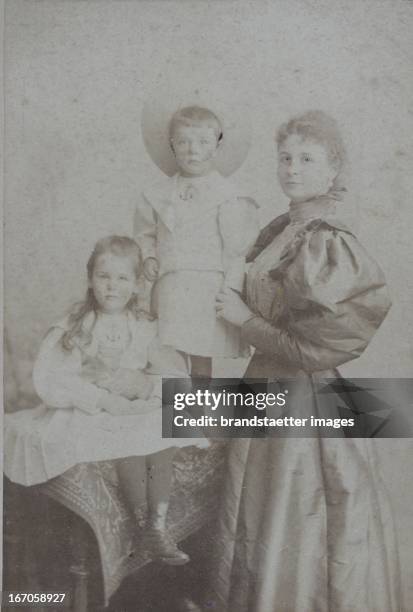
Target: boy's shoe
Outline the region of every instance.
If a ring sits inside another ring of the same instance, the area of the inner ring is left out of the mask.
[[[149,546],[149,551],[154,557],[154,559],[158,559],[167,564],[176,566],[185,564],[189,562],[190,558],[184,551],[180,550],[166,530],[153,527],[149,527],[145,534],[145,543]]]
[[[181,599],[180,599],[178,603],[178,608],[176,609],[180,612],[202,612],[201,608],[191,599],[189,597],[185,597]]]

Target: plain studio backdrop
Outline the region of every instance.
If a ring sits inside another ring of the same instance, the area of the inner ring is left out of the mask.
[[[286,209],[288,203],[277,183],[274,129],[294,114],[319,107],[338,119],[348,148],[351,170],[348,185],[348,207],[362,243],[378,261],[386,274],[393,300],[391,312],[361,360],[342,369],[344,374],[377,377],[412,376],[413,292],[412,126],[413,122],[412,52],[413,2],[390,0],[265,0],[37,1],[9,0],[5,10],[5,137],[5,299],[7,332],[15,357],[23,362],[37,346],[48,326],[65,312],[70,304],[83,296],[86,288],[85,265],[96,240],[109,233],[131,234],[134,207],[142,187],[157,178],[160,172],[149,158],[142,143],[140,122],[142,107],[148,95],[166,80],[184,85],[200,82],[230,92],[229,105],[242,105],[252,124],[252,144],[247,160],[233,177],[243,192],[258,200],[263,224]],[[410,440],[381,441],[384,472],[395,506],[406,584],[413,565],[412,493],[413,447]],[[406,609],[413,609],[413,594],[406,591]]]

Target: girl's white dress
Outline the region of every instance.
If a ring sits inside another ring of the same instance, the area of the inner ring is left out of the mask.
[[[240,198],[234,185],[216,171],[204,177],[187,178],[179,175],[164,178],[144,192],[135,212],[135,238],[142,250],[144,259],[156,258],[159,264],[159,277],[153,288],[153,306],[159,321],[159,333],[162,343],[189,354],[213,357],[238,357],[244,354],[247,347],[241,340],[239,329],[216,317],[216,294],[226,286],[239,291],[243,288],[246,254],[258,235],[259,226],[256,203],[248,198]]]
[[[91,314],[85,318],[84,325],[91,333],[91,343],[82,349],[77,347],[68,352],[62,348],[61,339],[68,327],[68,319],[63,320],[51,328],[43,341],[34,366],[33,377],[36,391],[44,403],[36,408],[5,415],[4,451],[4,471],[12,481],[28,486],[47,481],[79,463],[113,459],[151,454],[172,446],[182,447],[196,444],[201,447],[209,446],[206,439],[163,439],[160,379],[158,375],[153,396],[159,397],[159,408],[145,414],[135,415],[115,416],[98,408],[99,397],[108,392],[91,382],[97,374],[124,368],[135,370],[149,369],[165,376],[182,378],[187,376],[184,362],[180,355],[168,347],[160,347],[157,341],[157,327],[155,322],[137,319],[131,314],[127,315],[126,334],[114,334],[110,317],[97,317]]]

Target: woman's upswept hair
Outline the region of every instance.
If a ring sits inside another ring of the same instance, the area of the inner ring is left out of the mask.
[[[337,189],[343,188],[342,181],[342,172],[345,166],[347,158],[344,144],[337,124],[335,120],[323,111],[319,110],[312,110],[293,118],[278,129],[276,136],[276,140],[279,150],[283,143],[289,136],[294,135],[300,136],[304,139],[308,139],[325,146],[330,164],[337,170],[337,177],[334,182],[334,188]]]
[[[97,318],[98,305],[91,286],[89,287],[84,301],[75,304],[68,318],[69,324],[69,328],[63,335],[61,340],[63,348],[69,351],[76,346],[87,346],[92,340],[92,330]],[[91,255],[87,263],[87,273],[88,281],[91,281],[98,256],[109,253],[122,257],[129,257],[133,262],[136,279],[138,280],[142,271],[142,257],[140,249],[136,242],[131,237],[111,235],[102,239],[97,242]],[[143,311],[138,308],[138,296],[133,294],[126,307],[137,319]],[[91,312],[94,316],[94,321],[88,330],[83,324],[85,319]]]
[[[214,129],[217,137],[217,142],[221,141],[223,137],[223,127],[221,122],[217,116],[213,112],[206,108],[198,106],[188,106],[175,112],[170,121],[169,126],[169,137],[172,141],[174,131],[177,126],[181,125],[190,127],[202,124]]]

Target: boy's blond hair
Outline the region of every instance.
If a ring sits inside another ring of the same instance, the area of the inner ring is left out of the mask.
[[[175,112],[170,121],[169,126],[169,137],[171,141],[173,138],[174,131],[178,125],[188,126],[190,127],[195,126],[199,126],[199,124],[205,125],[214,129],[219,144],[223,137],[223,128],[220,120],[213,112],[206,108],[197,106],[188,106]]]

